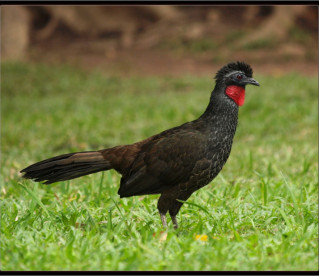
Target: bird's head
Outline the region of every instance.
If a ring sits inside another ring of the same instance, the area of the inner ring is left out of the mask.
[[[253,71],[251,67],[247,63],[236,61],[238,62],[232,62],[228,64],[223,67],[217,72],[215,77],[216,81],[216,85],[222,89],[226,95],[230,98],[239,106],[244,105],[245,93],[245,86],[248,84],[259,86],[259,84],[256,80],[252,78]]]

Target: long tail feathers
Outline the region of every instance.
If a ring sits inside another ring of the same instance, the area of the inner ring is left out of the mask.
[[[71,153],[58,156],[44,160],[29,166],[21,171],[21,173],[24,173],[23,177],[28,179],[32,179],[37,182],[43,182],[43,184],[50,184],[55,182],[67,180],[75,178],[97,172],[110,169],[112,168],[110,162],[104,158],[101,152],[95,151],[90,151],[88,152]]]

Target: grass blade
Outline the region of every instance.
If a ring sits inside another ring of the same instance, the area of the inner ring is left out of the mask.
[[[19,185],[29,194],[31,198],[37,202],[49,217],[52,218],[51,215],[47,209],[43,204],[39,198],[35,195],[33,191],[32,191],[27,187],[20,183],[17,184]]]
[[[292,227],[290,222],[284,211],[280,208],[278,208],[278,209],[282,216],[285,221],[285,222],[289,229],[290,228],[291,230]]]
[[[202,210],[206,213],[210,215],[209,211],[205,208],[195,203],[191,202],[189,202],[177,199],[177,201],[178,201],[185,204],[191,205],[197,207]]]

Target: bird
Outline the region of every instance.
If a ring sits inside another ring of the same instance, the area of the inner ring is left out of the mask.
[[[239,107],[243,105],[245,100],[245,91],[246,85],[261,86],[252,76],[253,71],[250,65],[242,61],[233,61],[222,67],[215,75],[215,87],[211,93],[208,105],[204,111],[197,119],[169,129],[152,136],[146,139],[132,144],[122,145],[100,150],[69,153],[50,158],[31,165],[21,170],[22,176],[27,179],[31,179],[42,184],[48,184],[72,179],[98,172],[113,169],[122,175],[118,192],[120,198],[145,195],[160,194],[157,206],[164,229],[168,228],[166,216],[169,212],[174,229],[178,228],[177,216],[183,204],[194,192],[210,183],[221,171],[230,154],[237,126]]]

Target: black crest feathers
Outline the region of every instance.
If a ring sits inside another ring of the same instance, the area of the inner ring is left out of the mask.
[[[216,74],[215,79],[219,80],[223,78],[225,75],[230,73],[234,71],[242,71],[248,77],[252,77],[253,71],[251,67],[247,63],[238,61],[237,62],[233,62],[229,63],[220,69]]]

